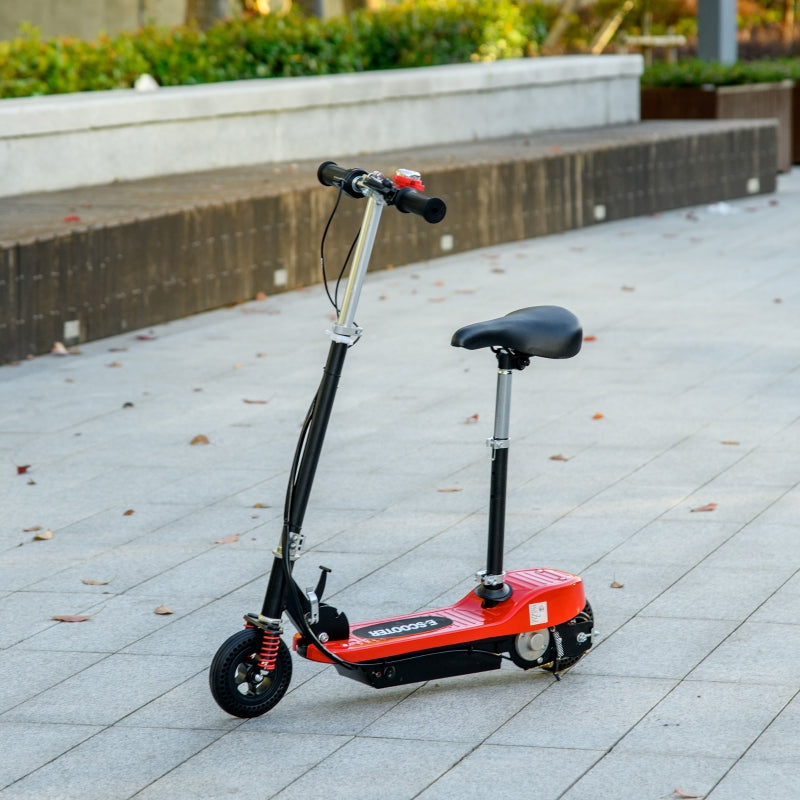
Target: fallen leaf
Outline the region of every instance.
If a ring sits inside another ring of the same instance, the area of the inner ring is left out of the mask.
[[[27,485],[36,485],[36,483],[32,478],[27,481]]]
[[[114,361],[110,363],[105,366],[112,368],[117,368],[122,366],[121,362]]]
[[[437,489],[438,492],[445,493],[451,493],[463,491],[461,487],[448,487],[446,488],[441,488]]]
[[[550,460],[557,461],[561,461],[565,462],[568,460],[565,456],[561,454],[557,454],[550,457]]]
[[[724,445],[731,445],[735,446],[740,445],[740,442],[735,440],[723,440],[721,443]]]
[[[610,587],[611,588],[616,589],[620,589],[624,587],[624,584],[619,583],[615,580],[611,582]]]
[[[51,349],[51,353],[55,355],[64,356],[69,355],[69,351],[62,342],[56,341],[53,345]]]
[[[19,475],[26,474],[29,469],[31,468],[31,465],[17,465],[16,470],[17,468],[17,474]]]
[[[41,526],[37,525],[23,529],[23,532],[35,532],[40,531],[42,530]]]
[[[82,579],[82,583],[86,585],[101,586],[108,585],[109,581],[100,580],[96,579]]]
[[[260,291],[256,293],[255,298],[256,301],[264,301],[267,299],[267,295],[262,291]]]
[[[167,605],[161,605],[154,609],[154,613],[158,615],[170,615],[174,613]]]
[[[701,797],[701,795],[690,793],[685,790],[680,788],[676,788],[673,792],[671,796],[677,800],[696,800]]]
[[[444,286],[444,281],[440,280],[436,280],[434,283],[435,286],[440,287]]]
[[[262,509],[264,508],[268,508],[272,507],[268,504],[259,502],[254,504],[253,508]]]
[[[154,334],[138,334],[136,337],[137,340],[146,341],[151,341],[157,338]]]
[[[73,623],[84,622],[92,618],[86,615],[55,615],[50,618],[53,620],[61,622]]]
[[[635,287],[627,285],[624,285],[621,287],[622,291],[631,292],[635,291]]]
[[[135,513],[134,509],[127,509],[123,514],[123,516],[131,516]]]
[[[779,205],[779,200],[775,199],[770,199],[769,201],[769,205],[771,206],[775,206]]]
[[[80,220],[81,219],[79,215],[73,214],[68,214],[63,217],[63,221],[66,222],[79,222]]]
[[[445,302],[446,298],[447,297],[438,297],[434,298],[429,298],[429,302],[436,303],[440,303]]]
[[[215,540],[214,544],[222,544],[233,543],[238,542],[240,537],[239,534],[235,534],[218,540]]]
[[[242,365],[242,363],[240,362],[236,362],[234,366],[235,369],[241,369]]]
[[[32,538],[36,541],[44,541],[51,540],[54,536],[53,532],[49,529],[39,532]]]
[[[464,420],[464,424],[474,424],[478,422],[479,418],[479,414],[475,413],[468,417]]]
[[[586,342],[593,342],[597,340],[597,337],[594,335],[587,335],[583,337],[583,341]]]
[[[269,400],[253,399],[246,399],[246,398],[242,401],[247,404],[267,404]]]
[[[691,512],[709,512],[715,510],[717,507],[717,503],[712,502],[703,506],[694,508],[691,509]]]
[[[201,434],[194,437],[190,442],[191,445],[198,445],[200,444],[207,445],[210,443],[208,437]]]
[[[604,417],[603,413],[597,412],[591,417],[595,420],[603,419]]]
[[[129,408],[133,408],[134,406],[134,404],[132,402],[128,401],[129,402],[125,402],[122,407],[124,409]]]
[[[507,271],[503,268],[497,267],[491,269],[491,272],[497,274],[502,274],[506,272]]]
[[[109,352],[127,352],[129,348],[127,347],[111,347],[113,348],[109,348]]]

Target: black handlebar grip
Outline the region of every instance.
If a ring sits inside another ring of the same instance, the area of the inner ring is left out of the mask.
[[[354,185],[354,181],[361,176],[367,174],[365,170],[357,168],[351,169],[344,168],[332,161],[322,162],[318,168],[317,176],[320,183],[326,186],[341,186],[342,190],[348,195],[357,199],[363,197],[363,193],[357,190]]]
[[[437,197],[429,197],[411,188],[407,187],[398,190],[396,195],[394,204],[402,213],[413,213],[423,217],[428,223],[439,223],[446,215],[446,206],[443,200]]]

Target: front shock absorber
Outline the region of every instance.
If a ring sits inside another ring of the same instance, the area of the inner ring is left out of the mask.
[[[276,632],[264,630],[261,647],[259,654],[259,667],[266,672],[271,672],[275,669],[280,643],[280,635]]]
[[[249,613],[245,615],[245,627],[258,628],[263,634],[258,657],[259,668],[267,672],[271,672],[275,669],[281,640],[282,627],[280,619],[271,619],[260,614]]]

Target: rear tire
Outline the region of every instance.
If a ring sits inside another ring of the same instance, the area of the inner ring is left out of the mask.
[[[556,627],[556,630],[565,634],[569,631],[569,627],[579,623],[593,623],[594,619],[592,608],[587,600],[583,610],[575,617],[568,621]],[[579,662],[584,657],[585,652],[576,656],[566,657],[542,666],[544,670],[555,673],[560,673],[570,668]]]
[[[275,666],[271,672],[264,672],[258,665],[262,642],[263,632],[255,628],[245,628],[228,638],[217,651],[209,670],[209,682],[212,695],[219,706],[234,717],[251,718],[264,714],[274,707],[282,698],[291,682],[292,662],[290,653],[284,642],[280,640]]]

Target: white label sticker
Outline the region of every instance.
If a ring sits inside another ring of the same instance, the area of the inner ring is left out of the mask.
[[[547,602],[529,604],[529,617],[531,626],[548,624],[548,617]]]

